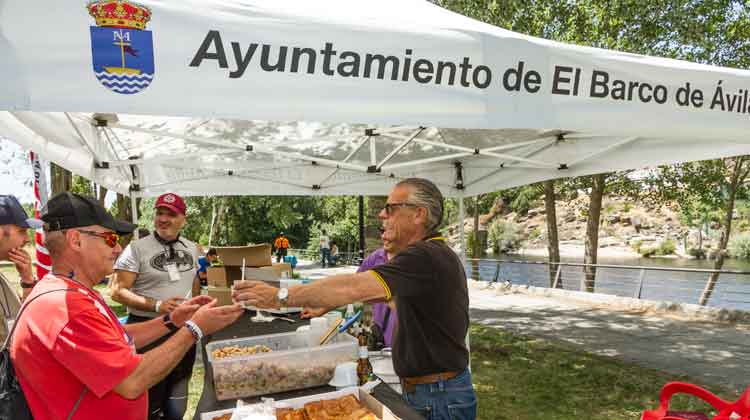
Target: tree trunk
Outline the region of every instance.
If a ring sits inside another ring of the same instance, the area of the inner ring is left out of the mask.
[[[732,219],[738,187],[743,184],[749,172],[742,167],[747,158],[743,157],[737,157],[728,160],[734,162],[734,167],[730,178],[729,189],[729,195],[725,203],[725,216],[723,229],[720,240],[718,254],[714,264],[714,270],[721,270],[727,253],[727,247],[731,230]],[[719,277],[719,273],[715,272],[710,274],[708,281],[703,291],[699,300],[699,305],[706,305],[711,296]]]
[[[546,219],[548,238],[549,280],[550,287],[554,287],[554,283],[560,259],[557,221],[556,218],[556,201],[554,184],[554,180],[544,181],[545,203]],[[563,288],[562,279],[558,281],[558,288]]]
[[[52,192],[51,196],[55,195],[62,192],[70,191],[72,186],[72,173],[69,171],[53,163],[50,163],[50,169]]]
[[[597,260],[598,242],[598,233],[600,220],[602,200],[606,183],[606,174],[599,174],[591,176],[592,184],[588,214],[587,227],[585,243],[585,249],[584,264],[596,264]],[[596,268],[591,266],[584,266],[585,290],[588,292],[594,292],[595,286]]]
[[[380,212],[384,207],[387,200],[387,196],[367,196],[367,203],[365,227],[366,256],[375,250],[382,247],[382,242],[380,228],[382,224],[378,216]]]
[[[106,197],[108,191],[106,187],[99,185],[98,188],[98,194],[97,198],[99,203],[102,207],[105,207],[105,203]]]

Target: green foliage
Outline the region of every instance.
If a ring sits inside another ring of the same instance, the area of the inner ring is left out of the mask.
[[[636,240],[631,244],[631,248],[636,252],[639,253],[641,252],[641,248],[643,244],[643,241],[641,240]]]
[[[640,245],[637,251],[644,257],[658,256],[671,255],[676,251],[676,246],[675,242],[669,239],[667,239],[657,244],[650,246],[646,246]]]
[[[530,185],[517,188],[512,191],[515,195],[510,202],[510,206],[511,210],[519,214],[526,214],[528,210],[535,206],[543,195],[543,190],[536,185]]]
[[[705,259],[706,257],[706,251],[700,248],[689,248],[687,252],[688,254],[689,255],[695,258],[700,259]]]
[[[183,231],[185,237],[203,244],[208,244],[212,214],[215,208],[216,221],[212,245],[222,246],[229,245],[243,245],[251,243],[273,243],[279,232],[284,231],[292,248],[308,248],[308,241],[314,237],[315,241],[309,244],[317,250],[318,231],[322,227],[328,230],[329,236],[339,244],[340,251],[345,252],[350,249],[355,249],[358,243],[358,212],[357,198],[352,196],[332,197],[317,197],[225,196],[223,197],[186,197],[187,213],[187,222]],[[139,225],[153,231],[154,212],[153,207],[154,199],[144,199],[140,204],[141,214]],[[117,212],[116,203],[113,210]]]
[[[746,233],[735,236],[731,239],[728,245],[729,254],[734,258],[746,259],[750,259],[750,233]]]
[[[488,232],[488,243],[492,246],[494,254],[510,252],[519,248],[522,240],[522,236],[520,227],[517,224],[500,219],[496,219],[490,226]]]
[[[625,214],[626,213],[632,210],[633,207],[632,203],[628,202],[625,202],[623,205],[622,210]]]
[[[675,253],[676,249],[676,245],[674,241],[670,239],[666,239],[659,243],[657,253],[659,255],[671,255]]]

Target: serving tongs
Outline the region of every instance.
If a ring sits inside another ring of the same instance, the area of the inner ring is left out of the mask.
[[[345,321],[342,319],[338,319],[334,324],[326,333],[321,339],[319,343],[321,346],[326,344],[332,341],[334,337],[341,333],[345,331],[355,322],[363,315],[361,310],[356,313],[350,318]]]

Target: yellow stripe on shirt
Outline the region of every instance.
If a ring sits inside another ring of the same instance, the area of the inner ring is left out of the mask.
[[[385,281],[380,274],[373,270],[368,270],[368,272],[372,273],[375,277],[377,279],[380,281],[386,293],[386,301],[390,301],[392,296],[392,294],[389,287]]]

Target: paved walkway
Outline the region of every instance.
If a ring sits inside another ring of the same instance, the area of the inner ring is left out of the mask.
[[[613,357],[642,366],[691,377],[700,383],[713,384],[739,391],[750,385],[750,326],[737,326],[680,319],[664,315],[635,313],[599,306],[593,303],[522,294],[509,294],[493,289],[486,289],[485,282],[473,282],[470,288],[471,318],[473,322],[519,333],[567,342],[592,353]],[[297,271],[304,277],[317,278],[329,275],[353,272],[356,267],[338,267],[323,269],[318,266],[301,264]]]
[[[494,290],[481,290],[486,283],[474,283],[471,289],[471,315],[472,321],[502,329],[567,342],[592,353],[614,357],[643,366],[677,374],[690,376],[700,383],[713,384],[739,391],[750,385],[750,328],[746,326],[736,326],[679,319],[661,315],[629,313],[595,306],[590,304],[522,294],[504,294]]]

